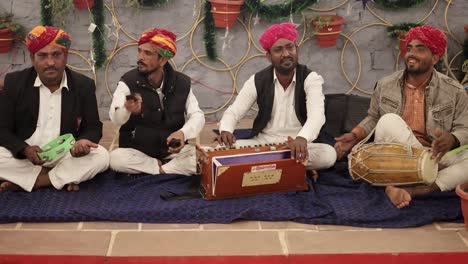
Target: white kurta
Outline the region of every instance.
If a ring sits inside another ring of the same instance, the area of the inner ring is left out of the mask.
[[[266,127],[256,137],[246,140],[236,140],[236,146],[244,146],[271,143],[282,143],[287,141],[288,137],[295,138],[299,136],[304,138],[308,141],[309,159],[309,164],[311,169],[323,169],[333,166],[336,160],[336,152],[331,145],[312,143],[317,137],[321,128],[325,122],[324,103],[324,96],[322,90],[323,78],[315,72],[311,72],[306,78],[304,82],[304,88],[306,96],[307,119],[303,126],[297,118],[295,110],[294,91],[296,83],[296,75],[294,74],[291,84],[285,89],[279,82],[274,72],[274,85],[275,93],[272,110],[271,118]],[[224,131],[233,132],[238,123],[257,100],[257,94],[255,84],[254,74],[246,82],[237,97],[234,103],[225,111],[221,120],[219,130]]]
[[[111,152],[110,157],[110,166],[113,170],[130,174],[137,173],[159,174],[158,160],[147,155],[137,150],[129,148],[119,148]],[[204,113],[199,107],[198,102],[191,89],[190,89],[185,106],[185,123],[180,130],[184,133],[185,139],[191,139],[196,138],[202,129],[205,123]],[[194,146],[186,145],[180,153],[172,154],[165,158],[171,161],[161,166],[166,173],[174,173],[190,175],[196,172],[196,154]],[[129,120],[131,113],[124,106],[125,100],[125,96],[131,93],[129,88],[124,82],[120,81],[113,95],[113,99],[109,111],[110,118],[115,124],[120,126],[124,124]],[[163,84],[157,90],[161,91]],[[161,99],[162,95],[158,93]]]
[[[41,170],[42,166],[52,168],[49,172],[49,177],[53,186],[57,189],[62,189],[65,184],[72,183],[79,183],[91,179],[98,173],[108,169],[109,157],[107,150],[101,146],[96,149],[92,149],[90,153],[83,157],[76,158],[71,156],[69,152],[55,160],[46,163],[41,166],[35,165],[26,159],[16,159],[8,149],[0,146],[0,179],[12,182],[27,191],[31,191]],[[64,72],[59,89],[52,93],[41,81],[37,76],[34,84],[39,90],[39,109],[37,125],[36,129],[31,137],[24,141],[29,145],[43,146],[60,135],[61,115],[61,102],[62,98],[61,94],[63,89],[68,89],[67,77]]]

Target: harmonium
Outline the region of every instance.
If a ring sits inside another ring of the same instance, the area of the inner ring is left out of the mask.
[[[305,164],[301,163],[297,163],[295,159],[291,159],[291,152],[286,144],[268,144],[268,145],[228,148],[218,148],[206,150],[204,158],[199,162],[200,170],[202,175],[200,191],[204,199],[209,200],[247,196],[258,194],[288,191],[296,191],[308,189]]]

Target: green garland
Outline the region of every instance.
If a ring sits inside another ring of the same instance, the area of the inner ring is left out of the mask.
[[[403,9],[417,6],[427,1],[428,0],[374,0],[375,4],[383,8],[390,9]]]
[[[95,5],[91,10],[93,17],[94,24],[96,24],[96,28],[93,33],[93,48],[95,63],[96,68],[101,68],[104,64],[107,58],[105,48],[104,31],[105,33],[104,20],[105,20],[104,5],[103,0],[95,0]]]
[[[320,0],[288,0],[283,3],[275,4],[269,4],[271,5],[264,4],[262,0],[244,0],[245,5],[247,6],[250,12],[258,14],[266,19],[275,21],[287,17],[292,13],[299,12],[312,5],[318,2]],[[217,56],[215,48],[216,44],[215,33],[215,29],[213,16],[211,12],[211,3],[207,0],[205,3],[205,17],[204,26],[205,28],[204,39],[207,56],[210,60],[215,60]]]
[[[104,0],[94,0],[95,4],[91,11],[93,18],[93,23],[97,26],[92,35],[93,39],[93,51],[94,55],[95,65],[98,68],[102,67],[107,58],[105,50],[105,46],[104,31],[105,31],[104,24],[105,17],[104,8]],[[47,26],[53,26],[54,14],[52,11],[52,6],[50,0],[41,0],[40,4],[41,20],[41,24]]]
[[[50,0],[41,0],[40,4],[41,18],[41,24],[45,26],[49,26],[53,25],[53,18],[51,5]]]
[[[169,2],[169,0],[127,0],[127,6],[129,6],[137,8],[146,8],[159,7]]]
[[[205,11],[204,9],[205,14],[204,27],[204,40],[205,48],[208,59],[215,61],[217,57],[217,53],[215,48],[216,44],[216,41],[215,36],[216,36],[214,23],[214,19],[211,12],[211,2],[207,1],[206,0],[205,7]]]
[[[318,0],[289,0],[283,3],[275,4],[265,4],[260,0],[244,0],[245,5],[247,6],[250,12],[259,14],[260,16],[270,20],[279,20],[283,18],[287,17],[292,13],[299,12],[314,4],[318,2]]]
[[[396,39],[399,37],[399,33],[404,32],[408,32],[411,28],[423,25],[423,23],[404,22],[405,23],[399,23],[387,28],[387,35],[391,38]]]

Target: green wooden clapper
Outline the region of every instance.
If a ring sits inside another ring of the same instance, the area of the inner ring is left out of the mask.
[[[44,152],[38,153],[39,158],[44,161],[51,161],[61,156],[70,150],[73,146],[75,142],[75,139],[72,134],[65,134],[61,136],[60,136],[41,147],[42,151]]]

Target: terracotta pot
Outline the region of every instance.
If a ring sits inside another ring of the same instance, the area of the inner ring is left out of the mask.
[[[4,29],[0,29],[0,53],[9,53],[13,46],[13,33],[10,29],[6,28]]]
[[[400,57],[404,58],[404,57],[406,54],[406,38],[407,32],[400,32],[398,36],[399,44]]]
[[[316,38],[317,44],[322,47],[328,47],[335,46],[337,42],[338,37],[341,31],[341,25],[345,22],[343,17],[335,15],[330,15],[324,14],[319,16],[322,17],[330,18],[330,22],[326,22],[328,23],[324,26],[320,26],[320,22],[316,21],[317,20],[312,21],[312,25],[315,29],[314,33]]]
[[[233,0],[209,0],[211,3],[211,11],[213,15],[215,27],[225,28],[234,26],[237,18],[240,12],[240,8],[244,1],[242,0],[237,1]]]
[[[94,0],[73,0],[75,8],[80,9],[86,9],[94,7],[95,3],[94,4]]]
[[[465,183],[457,185],[456,190],[457,195],[460,197],[461,201],[462,213],[463,213],[465,226],[468,230],[468,182]]]

